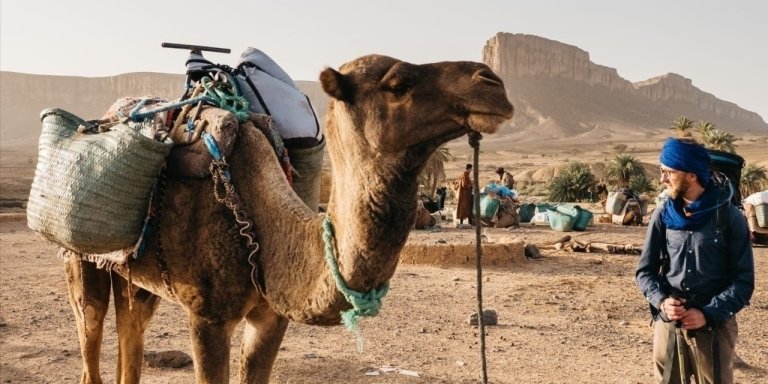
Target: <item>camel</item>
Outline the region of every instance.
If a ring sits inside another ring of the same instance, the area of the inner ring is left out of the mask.
[[[228,383],[231,337],[240,320],[246,319],[240,358],[240,383],[267,383],[289,321],[325,326],[340,324],[340,312],[352,308],[336,286],[324,256],[324,218],[304,204],[291,189],[266,137],[259,131],[241,127],[236,145],[228,161],[234,186],[242,198],[243,208],[253,222],[260,248],[256,257],[258,279],[253,283],[247,248],[238,236],[231,211],[215,201],[211,179],[168,179],[158,230],[150,237],[144,255],[111,274],[73,256],[65,262],[71,304],[75,313],[83,362],[81,383],[100,383],[99,358],[103,321],[109,304],[110,284],[114,293],[119,347],[117,378],[118,383],[139,383],[143,358],[144,334],[161,298],[181,305],[188,314],[196,383]],[[321,72],[320,83],[330,98],[326,128],[327,147],[332,165],[332,187],[326,215],[333,227],[333,257],[347,287],[364,293],[382,287],[394,275],[401,250],[415,221],[419,173],[438,146],[471,132],[493,133],[514,114],[501,80],[484,64],[472,62],[444,62],[416,65],[381,55],[369,55]],[[129,289],[128,272],[136,287]],[[156,256],[160,245],[163,262]],[[134,300],[129,309],[129,294]]]
[[[511,227],[516,228],[520,226],[520,217],[518,211],[520,205],[517,201],[510,198],[501,198],[499,206],[493,218],[480,218],[483,226],[499,228],[507,228]]]

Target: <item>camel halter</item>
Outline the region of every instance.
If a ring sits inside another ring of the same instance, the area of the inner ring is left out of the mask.
[[[338,291],[342,293],[347,301],[354,308],[341,312],[342,321],[346,328],[354,333],[357,340],[358,350],[362,350],[363,344],[363,340],[357,326],[357,318],[363,316],[374,316],[378,315],[381,305],[381,299],[387,294],[389,287],[389,283],[384,283],[379,289],[373,288],[368,292],[361,292],[350,289],[346,284],[341,276],[336,258],[334,256],[334,234],[332,224],[327,214],[322,222],[324,231],[323,236],[325,247],[325,260],[330,270]]]

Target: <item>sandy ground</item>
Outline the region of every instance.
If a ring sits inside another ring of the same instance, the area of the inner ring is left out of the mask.
[[[646,304],[632,281],[638,256],[544,251],[542,258],[483,270],[483,308],[498,311],[498,325],[486,327],[486,357],[489,383],[650,383],[651,332]],[[401,265],[393,279],[380,316],[361,321],[364,350],[358,352],[354,335],[341,326],[324,328],[294,324],[290,326],[273,371],[273,383],[459,383],[478,382],[482,379],[479,328],[468,324],[469,314],[477,310],[477,272],[472,268],[444,268],[427,265]],[[6,219],[0,225],[2,291],[0,295],[0,381],[6,383],[66,383],[78,381],[81,365],[73,314],[68,303],[62,262],[55,257],[56,248],[28,230],[23,220]],[[738,383],[763,383],[768,376],[768,249],[759,246],[755,251],[758,282],[752,305],[741,313],[738,353],[749,364],[735,372]],[[185,314],[176,304],[162,303],[145,338],[147,353],[177,350],[191,354]],[[641,243],[645,228],[597,225],[578,235],[581,240],[600,241],[619,238],[622,243]],[[187,383],[195,381],[191,364],[181,368],[144,368],[143,383]],[[109,311],[101,360],[104,382],[113,382],[117,353],[113,311]],[[414,232],[410,242],[462,242],[474,239],[474,230],[445,229]],[[528,242],[550,243],[564,234],[527,226],[519,230],[489,229],[485,233],[492,238],[514,234]],[[232,382],[236,382],[241,325],[232,346]]]
[[[483,308],[496,310],[499,324],[486,327],[486,356],[489,383],[651,383],[651,332],[646,304],[633,281],[638,256],[544,250],[542,258],[483,269]],[[468,323],[469,315],[477,310],[477,273],[473,267],[446,267],[416,264],[400,266],[393,278],[380,316],[360,321],[364,350],[357,351],[355,336],[340,326],[323,328],[291,323],[273,371],[273,383],[473,383],[482,380],[479,328]],[[2,162],[2,202],[0,216],[0,383],[78,383],[82,366],[72,312],[68,303],[62,262],[55,257],[56,247],[27,230],[21,206],[31,177],[29,156],[4,150]],[[747,365],[736,369],[737,383],[763,383],[768,381],[768,248],[754,247],[758,281],[751,305],[739,314],[740,334],[737,350]],[[146,335],[146,352],[180,351],[191,354],[185,313],[176,305],[165,301],[160,307]],[[516,148],[499,148],[486,151],[483,177],[490,177],[497,163],[518,169],[562,163],[566,156],[512,155]],[[582,240],[641,245],[646,227],[624,227],[600,223],[577,235]],[[542,227],[525,226],[518,230],[487,229],[483,232],[490,241],[513,238],[543,246],[564,235]],[[409,243],[468,243],[474,241],[473,229],[454,229],[446,223],[441,229],[413,232]],[[117,350],[114,316],[111,309],[106,324],[100,368],[104,382],[114,382]],[[192,383],[194,378],[191,364],[178,368],[157,368],[145,364],[142,383]],[[237,382],[238,354],[243,325],[238,328],[232,345],[231,382]],[[447,167],[449,175],[457,173],[469,157],[465,152]],[[545,147],[527,146],[525,153],[545,152]],[[652,161],[651,147],[645,157]],[[590,152],[595,159],[604,155]]]

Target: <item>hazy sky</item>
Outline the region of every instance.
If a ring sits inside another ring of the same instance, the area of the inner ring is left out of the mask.
[[[187,51],[160,48],[163,41],[232,48],[233,54],[205,54],[212,61],[234,65],[240,52],[249,45],[269,53],[295,80],[315,80],[325,65],[334,67],[359,56],[371,53],[385,54],[416,63],[450,60],[481,60],[484,43],[498,32],[533,34],[576,46],[590,53],[592,62],[617,69],[620,76],[633,82],[672,72],[692,79],[694,86],[768,118],[768,0],[656,0],[634,1],[610,0],[383,0],[375,1],[355,0],[217,0],[213,1],[127,0],[1,0],[0,5],[0,70],[40,74],[102,76],[141,71],[183,73]]]

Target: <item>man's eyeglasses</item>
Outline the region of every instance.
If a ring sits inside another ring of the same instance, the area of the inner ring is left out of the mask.
[[[668,177],[673,174],[675,174],[680,172],[682,171],[671,169],[660,168],[660,173],[662,177]]]

